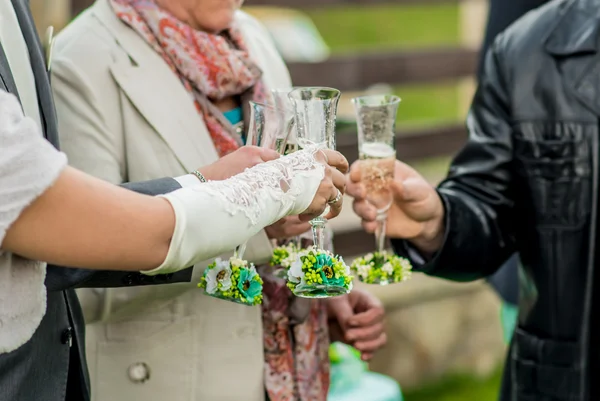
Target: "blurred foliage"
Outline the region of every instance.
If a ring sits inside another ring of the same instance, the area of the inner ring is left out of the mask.
[[[450,122],[455,122],[458,118],[458,89],[455,82],[445,82],[436,84],[428,84],[408,85],[395,88],[395,94],[399,96],[402,100],[398,110],[398,120],[399,128],[406,127],[443,124]]]
[[[503,371],[499,370],[489,377],[480,379],[472,376],[460,375],[448,377],[438,382],[414,391],[404,393],[405,401],[497,401],[501,382],[502,372]]]
[[[431,6],[395,6],[391,5],[381,6],[312,9],[307,12],[333,53],[353,51],[370,51],[386,49],[409,49],[442,46],[455,46],[459,44],[459,12],[457,4],[439,4]],[[403,99],[398,114],[398,122],[402,126],[441,124],[458,119],[458,90],[454,81],[434,84],[411,85],[395,88],[395,93]]]
[[[459,12],[457,4],[438,4],[433,6],[396,6],[392,5],[380,6],[332,8],[308,10],[308,14],[312,19],[326,42],[334,52],[340,52],[354,50],[377,50],[393,48],[420,48],[428,46],[445,45],[457,45],[459,41]]]

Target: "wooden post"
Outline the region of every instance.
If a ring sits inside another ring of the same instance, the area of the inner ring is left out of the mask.
[[[71,5],[70,6],[71,17],[73,18],[75,17],[82,11],[93,4],[95,0],[70,0]]]
[[[468,49],[478,51],[480,48],[483,40],[487,18],[488,8],[488,0],[462,0],[460,7],[459,17],[461,45]],[[459,114],[459,118],[464,119],[469,109],[476,86],[476,80],[473,76],[460,81],[458,90]]]

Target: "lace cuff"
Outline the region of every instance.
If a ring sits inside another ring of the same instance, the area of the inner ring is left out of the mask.
[[[325,166],[316,160],[317,147],[312,147],[251,168],[242,173],[224,181],[215,181],[193,187],[185,188],[162,196],[170,202],[176,214],[176,225],[167,258],[159,268],[144,273],[151,275],[173,272],[218,255],[246,241],[265,227],[287,215],[299,214],[309,207],[324,176]]]

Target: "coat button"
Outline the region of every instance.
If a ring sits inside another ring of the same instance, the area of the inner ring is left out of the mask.
[[[150,368],[146,363],[140,362],[141,363],[136,363],[129,366],[128,371],[128,375],[130,380],[134,383],[143,383],[150,379]]]
[[[62,331],[61,338],[62,345],[63,344],[67,345],[70,347],[72,346],[73,334],[73,329],[70,327]]]

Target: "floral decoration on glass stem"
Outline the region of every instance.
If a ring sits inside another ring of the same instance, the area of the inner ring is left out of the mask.
[[[262,304],[262,294],[263,282],[261,278],[258,274],[253,264],[241,259],[230,258],[229,260],[224,260],[217,258],[214,262],[207,267],[201,280],[197,287],[204,289],[211,296],[241,304],[252,306]]]
[[[299,250],[291,264],[288,270],[288,281],[287,286],[298,296],[308,298],[325,298],[349,293],[352,289],[353,285],[349,267],[345,263],[341,257],[337,257],[328,251],[312,247],[307,249]],[[290,255],[280,260],[283,264],[290,261]]]
[[[371,253],[354,260],[351,266],[351,270],[358,278],[362,282],[369,284],[375,284],[384,285],[402,282],[410,279],[412,272],[412,265],[408,259],[384,251]]]
[[[274,267],[279,267],[274,273],[276,277],[284,279],[288,277],[288,271],[291,265],[296,259],[298,254],[301,250],[298,242],[294,241],[290,241],[289,243],[274,248],[272,256],[270,261],[270,265]]]

